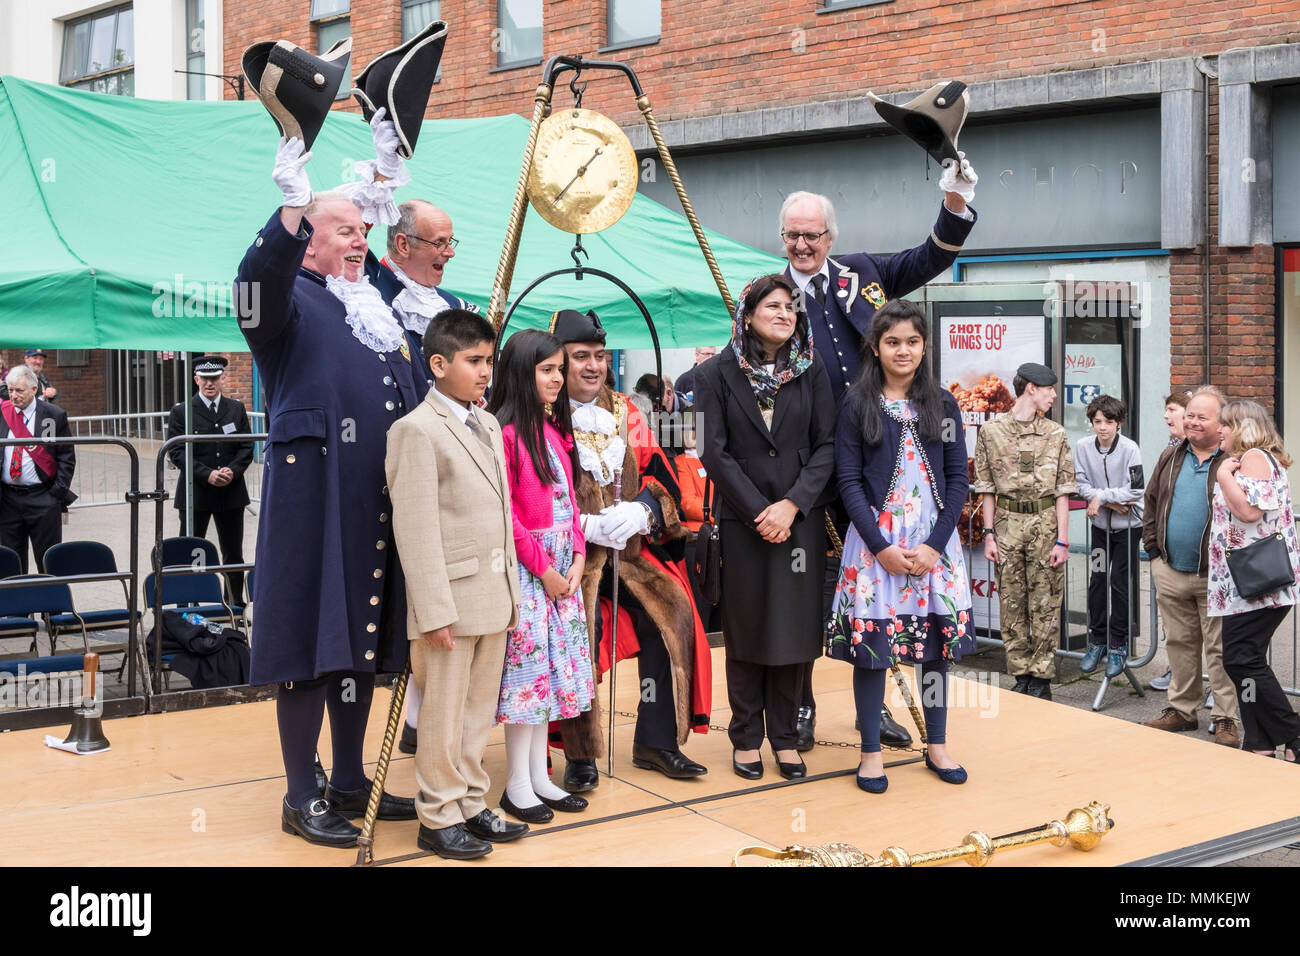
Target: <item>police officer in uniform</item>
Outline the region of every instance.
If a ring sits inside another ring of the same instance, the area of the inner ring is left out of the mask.
[[[987,559],[996,564],[1000,619],[1008,672],[1016,678],[1013,691],[1050,700],[1059,630],[1065,564],[1068,559],[1068,496],[1078,491],[1070,446],[1064,427],[1046,417],[1056,399],[1057,375],[1039,363],[1023,363],[1012,380],[1017,399],[1012,409],[980,427],[975,448],[975,477],[970,489],[982,495],[982,520],[987,530],[983,548]]]
[[[223,565],[243,563],[244,509],[250,501],[243,475],[253,458],[253,444],[247,440],[226,442],[200,442],[192,444],[194,498],[192,534],[206,538],[210,518],[215,520]],[[251,434],[244,404],[222,395],[224,374],[229,361],[223,356],[211,355],[200,358],[194,365],[194,379],[199,391],[191,398],[192,435]],[[185,511],[187,500],[185,469],[185,444],[178,444],[169,450],[168,458],[180,471],[174,506],[178,509],[180,534],[186,535]],[[185,403],[178,403],[171,409],[167,432],[168,437],[185,434]],[[229,577],[232,600],[243,603],[243,572],[231,572]]]

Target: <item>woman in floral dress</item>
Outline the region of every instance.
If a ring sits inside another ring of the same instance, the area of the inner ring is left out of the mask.
[[[1222,448],[1228,456],[1219,467],[1212,502],[1210,537],[1207,615],[1222,617],[1223,666],[1236,687],[1244,732],[1243,749],[1272,757],[1278,745],[1285,745],[1285,758],[1290,761],[1300,760],[1300,718],[1293,709],[1267,659],[1271,636],[1296,605],[1297,584],[1300,580],[1300,557],[1286,468],[1293,464],[1265,408],[1254,401],[1232,401],[1223,406],[1219,415]],[[1227,563],[1227,551],[1244,548],[1274,534],[1281,534],[1293,571],[1293,581],[1280,589],[1251,598],[1240,596]]]
[[[509,482],[521,594],[518,626],[508,635],[496,721],[505,724],[508,778],[500,807],[523,822],[548,822],[555,811],[578,812],[587,807],[585,799],[569,794],[550,782],[547,766],[548,721],[571,718],[590,708],[594,690],[585,612],[580,591],[585,545],[574,499],[573,476],[576,466],[566,378],[566,351],[555,338],[538,330],[517,332],[505,345],[495,376],[489,409],[501,424]]]
[[[827,655],[854,664],[854,693],[861,735],[858,785],[868,792],[883,793],[887,787],[879,735],[887,668],[898,662],[917,664],[928,747],[926,765],[947,783],[961,784],[967,773],[948,754],[946,743],[947,664],[974,650],[969,584],[956,524],[967,496],[969,477],[961,414],[954,397],[936,384],[926,359],[927,322],[917,305],[902,299],[888,302],[874,317],[868,338],[870,353],[857,380],[847,394],[836,434],[836,469],[841,494],[852,522],[844,547],[827,636]]]

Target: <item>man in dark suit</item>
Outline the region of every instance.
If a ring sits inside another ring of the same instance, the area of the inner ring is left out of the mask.
[[[3,490],[0,500],[0,543],[18,552],[23,573],[28,573],[28,544],[30,540],[37,570],[44,573],[44,553],[62,538],[62,514],[77,496],[69,489],[76,463],[73,445],[5,445],[3,469],[0,474]],[[11,399],[0,402],[0,438],[21,437],[71,437],[67,414],[59,407],[36,398],[39,385],[37,374],[25,364],[11,370],[5,378]]]
[[[253,444],[244,440],[218,443],[201,442],[192,444],[194,496],[192,534],[206,538],[210,518],[215,520],[223,564],[243,563],[244,509],[250,502],[243,475],[253,458]],[[228,361],[224,356],[205,356],[196,361],[194,379],[199,391],[191,400],[192,426],[189,435],[250,434],[251,430],[243,403],[222,395],[224,374]],[[181,471],[174,500],[179,514],[180,535],[186,534],[185,514],[187,498],[185,467],[185,444],[179,444],[169,450],[168,458]],[[186,434],[185,405],[179,402],[171,410],[167,431],[167,437]],[[232,572],[229,577],[232,600],[243,604],[243,572]]]
[[[815,348],[824,360],[837,405],[861,369],[860,350],[876,311],[891,299],[905,296],[951,267],[976,220],[976,213],[965,204],[973,198],[976,178],[968,165],[947,167],[939,184],[946,197],[930,235],[918,247],[888,256],[859,253],[830,258],[829,253],[838,231],[834,207],[826,196],[800,191],[788,195],[780,209],[780,229],[788,260],[786,274],[803,294]],[[807,673],[798,722],[800,751],[810,750],[814,744],[815,713],[811,666]],[[886,745],[910,746],[911,735],[883,709],[881,739]],[[839,563],[827,563],[823,615],[828,618]],[[837,499],[828,507],[841,541],[848,528],[848,520]]]

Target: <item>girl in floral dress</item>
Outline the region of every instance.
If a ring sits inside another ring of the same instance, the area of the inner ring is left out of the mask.
[[[967,454],[957,401],[934,381],[925,357],[927,326],[922,310],[907,300],[893,300],[875,314],[868,338],[870,349],[860,375],[846,396],[836,435],[836,467],[841,495],[853,524],[845,541],[828,630],[827,655],[854,664],[854,691],[862,741],[857,785],[868,792],[883,793],[887,786],[879,735],[887,668],[898,662],[917,664],[928,747],[926,765],[947,783],[965,783],[967,774],[948,754],[946,744],[947,664],[974,650],[969,584],[956,527],[969,488]]]
[[[521,595],[518,626],[508,635],[496,721],[505,724],[508,778],[500,807],[524,822],[547,822],[556,810],[578,813],[588,802],[553,785],[547,771],[547,731],[549,721],[571,718],[590,708],[594,690],[585,611],[580,590],[585,548],[574,497],[573,476],[576,464],[566,380],[567,358],[557,339],[538,330],[515,333],[504,347],[495,375],[489,409],[501,424],[509,481]]]

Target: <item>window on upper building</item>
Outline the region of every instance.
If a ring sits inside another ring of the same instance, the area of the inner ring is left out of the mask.
[[[65,24],[60,81],[63,85],[97,92],[132,96],[134,92],[134,57],[133,10],[130,3],[69,21]]]
[[[311,0],[311,11],[310,16],[316,25],[318,54],[326,52],[337,42],[350,36],[350,0]],[[348,65],[335,97],[336,100],[348,98],[352,85],[352,61],[350,56]]]
[[[429,24],[440,19],[441,7],[441,0],[402,0],[402,43],[406,42],[415,36]],[[442,74],[441,63],[435,77],[435,82],[440,82]]]
[[[661,0],[607,0],[607,47],[630,46],[657,42],[660,36],[661,20]]]
[[[498,0],[498,31],[496,39],[498,52],[498,67],[517,66],[540,62],[543,55],[543,0]]]
[[[187,76],[187,100],[206,100],[206,77],[194,74],[205,72],[205,47],[204,0],[186,0],[186,70],[191,71]]]

